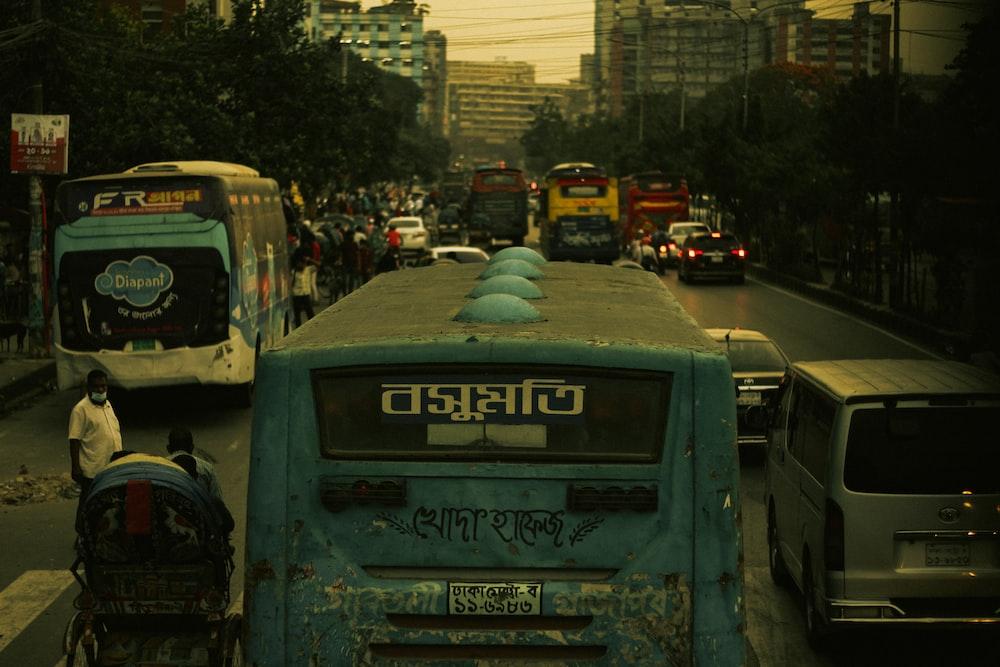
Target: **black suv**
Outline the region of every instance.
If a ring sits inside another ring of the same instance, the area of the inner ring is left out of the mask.
[[[747,253],[743,246],[735,235],[727,232],[712,231],[689,234],[681,249],[678,271],[678,278],[682,281],[693,281],[696,277],[726,278],[740,285],[744,282],[747,258]]]

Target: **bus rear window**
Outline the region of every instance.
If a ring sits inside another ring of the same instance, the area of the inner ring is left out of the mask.
[[[561,186],[561,195],[564,197],[605,197],[607,192],[607,187],[602,185],[593,185],[582,184],[578,185]]]
[[[1000,493],[1000,451],[995,434],[996,424],[1000,423],[1000,407],[922,408],[864,409],[853,412],[848,438],[844,471],[845,486],[852,491],[868,493],[906,494],[959,494],[965,491],[976,493]]]
[[[485,174],[479,177],[478,179],[481,185],[490,186],[514,186],[518,185],[518,178],[511,174],[501,174]]]
[[[519,366],[494,368],[488,374],[477,368],[384,369],[380,372],[348,373],[329,370],[314,372],[314,385],[322,455],[327,458],[360,459],[474,460],[620,462],[657,463],[663,442],[670,387],[670,375],[595,372],[587,369]]]

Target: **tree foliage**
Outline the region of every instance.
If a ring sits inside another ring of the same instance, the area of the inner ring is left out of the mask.
[[[31,22],[30,2],[11,0],[0,15],[0,118],[32,110],[30,82],[40,76],[45,90],[44,113],[70,113],[70,177],[115,172],[142,162],[175,159],[211,159],[248,164],[286,186],[295,181],[308,199],[330,189],[417,177],[430,178],[447,167],[449,148],[446,141],[418,123],[419,88],[410,80],[383,71],[353,54],[340,52],[338,40],[312,41],[303,30],[304,0],[233,0],[233,19],[227,26],[212,18],[204,7],[194,6],[164,31],[150,32],[134,15],[111,4],[79,0],[45,3],[44,22]],[[17,202],[25,199],[23,181],[11,178],[0,184],[0,199]],[[6,143],[0,159],[8,160]]]

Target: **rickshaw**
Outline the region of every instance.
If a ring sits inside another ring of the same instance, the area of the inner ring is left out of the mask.
[[[84,653],[86,667],[158,667],[167,665],[189,667],[229,667],[242,664],[241,639],[242,616],[226,613],[230,603],[229,584],[234,565],[227,532],[233,528],[227,510],[178,465],[162,457],[133,454],[110,463],[95,479],[77,514],[77,556],[70,569],[83,590],[74,601],[76,611],[65,630],[64,647],[67,667],[72,667],[78,650]]]

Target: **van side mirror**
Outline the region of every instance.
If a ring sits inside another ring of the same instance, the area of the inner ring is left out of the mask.
[[[769,410],[766,406],[759,405],[748,407],[745,417],[747,425],[756,430],[764,429],[768,426],[770,417]]]

